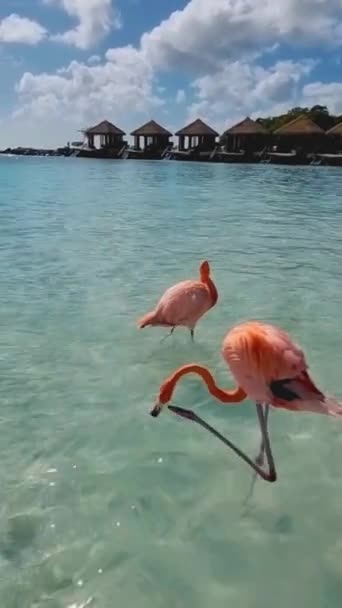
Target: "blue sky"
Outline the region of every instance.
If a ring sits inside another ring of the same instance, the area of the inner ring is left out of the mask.
[[[0,147],[19,145],[56,146],[79,138],[78,130],[107,118],[128,132],[153,117],[172,131],[199,116],[221,131],[248,115],[253,117],[282,112],[295,105],[311,106],[317,103],[326,104],[333,113],[342,114],[342,0],[0,0],[0,66],[1,74],[0,107]]]

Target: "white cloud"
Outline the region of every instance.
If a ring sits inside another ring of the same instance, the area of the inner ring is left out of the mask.
[[[47,31],[37,22],[13,13],[0,21],[0,43],[18,43],[31,45],[35,45],[42,41],[46,37]]]
[[[190,0],[183,10],[174,11],[170,17],[142,37],[142,48],[154,65],[198,70],[203,73],[217,67],[220,61],[234,60],[248,54],[254,56],[269,46],[282,40],[299,44],[314,43],[342,44],[342,26],[341,22],[342,10],[341,0],[266,0]]]
[[[194,118],[200,115],[220,127],[226,126],[227,120],[240,120],[247,115],[267,113],[275,108],[279,110],[295,103],[299,94],[299,85],[302,79],[308,75],[316,64],[310,59],[302,62],[280,61],[267,69],[255,63],[239,61],[228,63],[219,71],[197,79],[192,83],[195,90],[196,101],[188,108],[189,119]]]
[[[119,28],[121,25],[119,13],[113,7],[112,0],[43,0],[49,4],[55,3],[65,10],[68,15],[78,21],[78,25],[74,28],[62,33],[51,36],[51,39],[71,45],[81,49],[87,49],[94,45],[107,35],[113,27]]]
[[[311,107],[317,104],[326,105],[333,114],[342,115],[342,82],[333,82],[329,83],[313,82],[303,86],[302,99],[301,105]]]
[[[93,55],[88,58],[87,63],[90,65],[95,65],[100,63],[101,61],[101,57],[98,55]]]
[[[186,94],[184,90],[183,89],[179,89],[176,94],[176,103],[179,104],[183,103],[184,102],[186,98]]]
[[[75,61],[71,62],[69,66],[60,70],[54,74],[43,73],[36,76],[29,72],[23,75],[16,88],[20,101],[15,117],[30,117],[37,121],[46,118],[50,120],[65,120],[65,116],[77,129],[83,124],[90,124],[106,117],[119,121],[124,120],[130,115],[146,114],[152,109],[161,105],[162,101],[154,92],[153,72],[141,53],[131,46],[107,50],[104,64],[92,66]]]

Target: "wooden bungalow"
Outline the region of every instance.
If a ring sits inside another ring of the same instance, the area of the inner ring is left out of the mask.
[[[175,133],[178,138],[178,150],[173,153],[173,157],[178,160],[182,159],[201,160],[209,160],[216,147],[216,138],[219,134],[200,119],[199,118]]]
[[[333,127],[327,131],[326,130],[326,135],[332,136],[335,137],[339,139],[341,144],[342,144],[342,121],[341,121]]]
[[[324,152],[326,148],[326,136],[324,131],[306,115],[300,115],[300,116],[285,124],[280,127],[273,132],[273,143],[277,148],[268,154],[271,162],[291,164],[306,164],[310,162],[315,154],[319,152]]]
[[[327,144],[328,149],[328,153],[317,154],[317,162],[314,164],[322,164],[336,166],[342,166],[342,121],[326,132]]]
[[[330,129],[326,132],[326,135],[329,141],[329,145],[330,151],[335,152],[342,152],[342,122],[339,122],[339,123]]]
[[[257,157],[259,160],[264,152],[265,153],[270,140],[270,133],[259,123],[251,119],[250,117],[246,117],[245,119],[226,130],[223,134],[221,138],[224,148],[219,154],[222,160],[230,162],[235,161],[253,161]]]
[[[80,148],[78,156],[98,157],[109,158],[117,158],[122,154],[128,142],[124,141],[125,132],[120,129],[110,122],[105,120],[96,125],[83,131],[87,142],[87,146]],[[97,139],[100,147],[95,146]]]
[[[172,145],[170,139],[172,133],[153,120],[149,121],[131,133],[134,138],[134,145],[128,152],[128,157],[140,158],[159,159],[163,158]],[[143,140],[143,144],[141,147],[141,138]]]

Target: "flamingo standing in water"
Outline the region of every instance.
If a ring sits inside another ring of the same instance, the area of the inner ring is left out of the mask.
[[[157,402],[151,412],[151,416],[158,416],[164,405],[170,401],[177,383],[182,377],[190,373],[198,374],[206,384],[209,392],[220,401],[224,403],[239,403],[247,397],[255,402],[262,437],[259,455],[254,462],[242,451],[199,417],[192,411],[170,405],[169,409],[180,416],[198,423],[226,444],[266,481],[273,482],[277,480],[277,475],[268,434],[268,419],[269,407],[282,408],[296,412],[305,411],[337,416],[342,416],[342,404],[332,397],[328,397],[317,388],[310,377],[305,357],[300,347],[294,343],[286,332],[275,326],[255,321],[249,321],[237,325],[229,331],[223,341],[222,354],[230,369],[238,387],[232,390],[225,390],[218,387],[210,371],[205,367],[195,364],[186,365],[179,368],[162,383]],[[268,465],[268,472],[262,468],[265,453]]]
[[[210,267],[208,261],[204,261],[199,265],[200,276],[199,280],[187,280],[177,283],[166,290],[153,310],[145,314],[138,322],[138,327],[143,328],[150,326],[156,326],[171,327],[171,331],[166,335],[171,335],[177,326],[186,326],[190,331],[192,341],[194,338],[194,330],[197,323],[202,316],[211,308],[215,305],[218,299],[218,293],[215,285],[210,276]]]

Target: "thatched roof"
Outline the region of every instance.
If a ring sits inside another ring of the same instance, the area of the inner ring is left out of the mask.
[[[170,136],[173,134],[153,120],[151,120],[135,130],[130,134],[133,136],[156,136],[160,135],[165,136]]]
[[[342,137],[342,122],[341,122],[336,125],[328,130],[326,133],[329,135],[333,135],[340,136]]]
[[[283,125],[274,131],[274,135],[314,135],[323,134],[324,132],[321,128],[308,117],[304,115],[301,115],[289,122]]]
[[[267,134],[268,132],[263,125],[255,121],[248,117],[245,118],[245,119],[233,126],[226,130],[223,134],[224,136],[231,135],[250,135],[263,134]]]
[[[217,136],[218,134],[217,132],[201,120],[201,119],[197,119],[191,123],[175,133],[176,136],[199,136],[206,135]]]
[[[115,135],[125,135],[125,132],[120,129],[110,122],[106,120],[105,120],[90,128],[85,130],[85,134],[100,135],[112,134]]]

